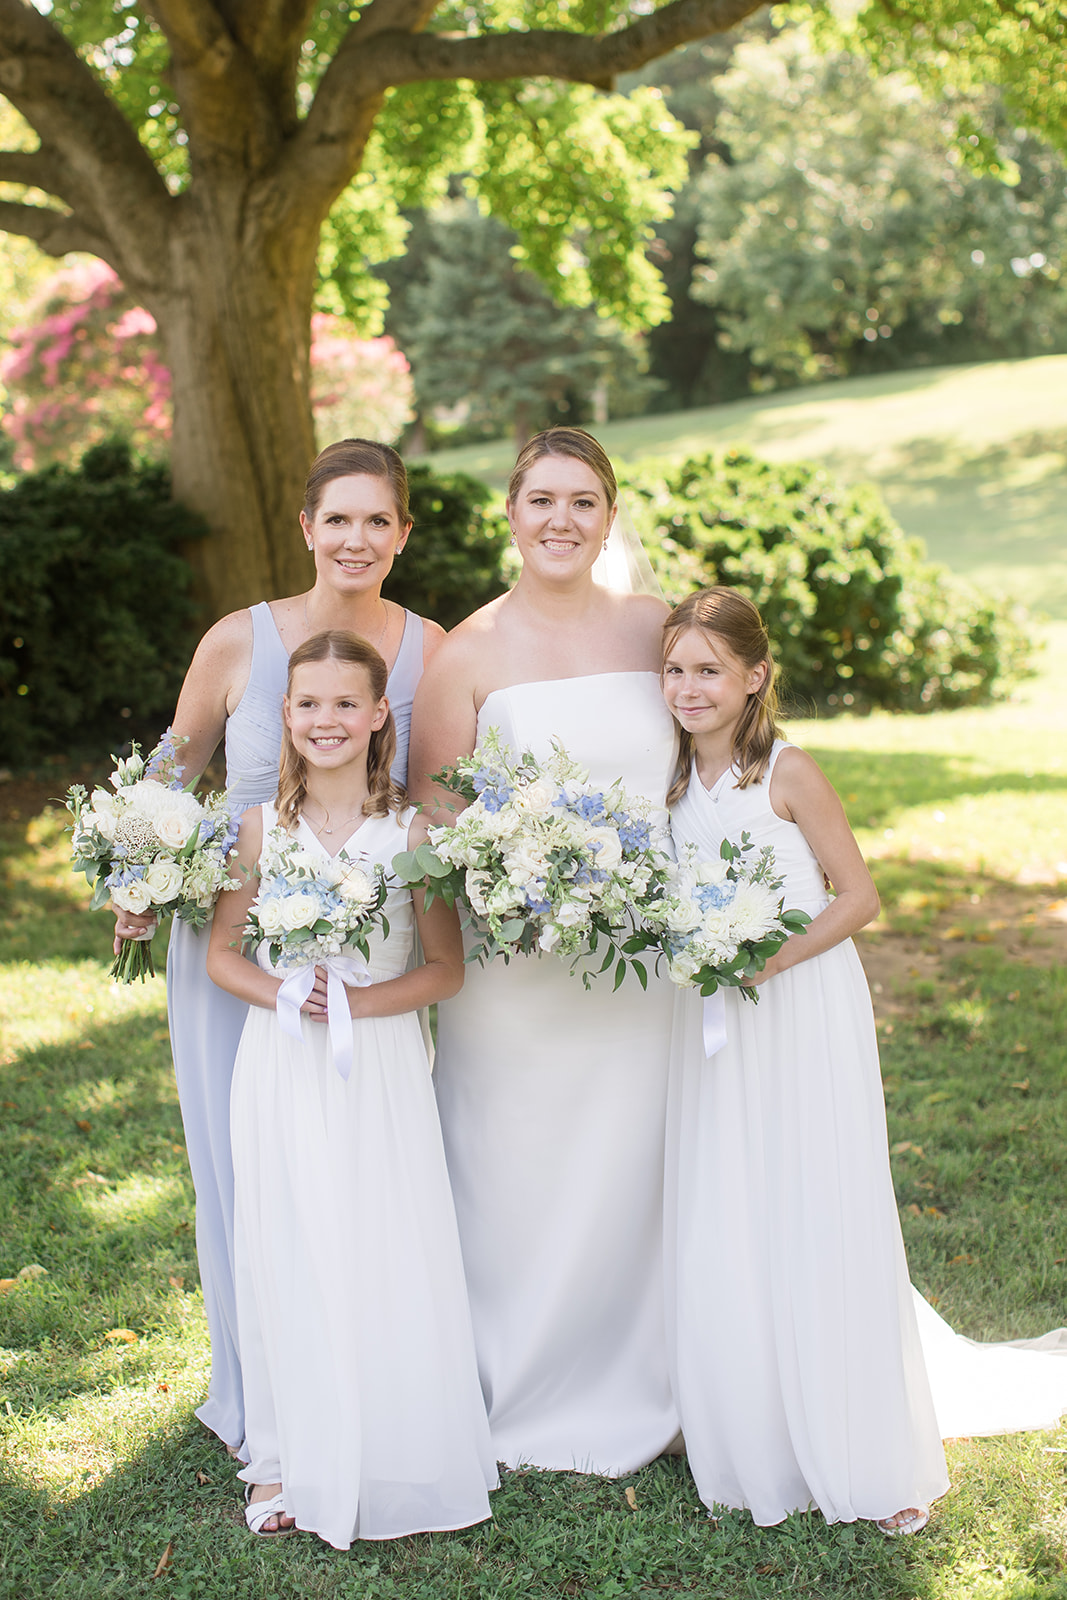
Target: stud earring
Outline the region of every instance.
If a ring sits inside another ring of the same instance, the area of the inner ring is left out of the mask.
[[[307,548],[309,552],[313,553],[314,549],[314,545],[312,541],[308,539],[307,544]]]

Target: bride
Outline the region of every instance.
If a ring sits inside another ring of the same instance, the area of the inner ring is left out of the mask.
[[[441,1006],[435,1075],[471,1300],[479,1362],[497,1458],[509,1464],[621,1474],[641,1466],[671,1445],[679,1428],[667,1378],[661,1254],[664,1120],[672,993],[651,975],[646,994],[631,973],[615,994],[608,979],[593,980],[591,991],[556,958],[532,956],[470,968],[462,994]],[[554,428],[529,441],[509,483],[508,518],[524,567],[512,591],[470,616],[442,645],[422,678],[413,714],[410,772],[414,798],[437,804],[437,820],[450,821],[452,811],[428,775],[470,751],[491,726],[513,750],[546,757],[554,737],[602,783],[620,779],[628,789],[662,806],[674,755],[674,734],[659,691],[659,638],[666,607],[647,595],[612,593],[595,582],[591,571],[610,537],[617,493],[612,467],[598,442],[581,429]]]

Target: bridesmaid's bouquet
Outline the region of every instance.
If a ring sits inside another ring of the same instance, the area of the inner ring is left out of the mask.
[[[705,998],[721,987],[738,987],[742,994],[757,1002],[758,990],[744,983],[761,970],[792,933],[802,932],[811,919],[805,912],[784,909],[782,894],[783,880],[776,874],[773,847],[765,844],[753,859],[746,859],[755,848],[746,832],[737,846],[724,839],[718,860],[700,859],[695,845],[684,845],[680,858],[670,865],[668,892],[646,937],[666,959],[669,977],[680,987],[696,987]]]
[[[428,842],[394,859],[394,870],[411,885],[425,886],[428,904],[436,897],[466,906],[474,939],[466,959],[482,961],[540,951],[570,959],[573,972],[582,958],[605,948],[600,973],[614,964],[616,988],[631,965],[643,986],[647,981],[647,970],[628,947],[629,939],[666,896],[670,861],[665,811],[657,811],[616,783],[605,787],[590,783],[588,773],[555,741],[552,755],[541,763],[528,751],[515,760],[501,745],[497,731],[491,728],[474,754],[435,775],[434,781],[467,803],[454,824],[430,828]],[[588,988],[591,974],[583,969],[583,980]]]
[[[183,769],[177,762],[177,743],[168,730],[154,750],[144,759],[135,743],[130,758],[115,760],[110,789],[99,787],[90,796],[82,784],[69,788],[66,803],[73,822],[71,832],[72,870],[83,873],[93,889],[92,908],[98,909],[110,903],[130,913],[176,914],[197,929],[204,925],[220,892],[239,886],[228,877],[227,862],[237,834],[225,793],[215,792],[200,800],[182,786]],[[128,983],[155,974],[150,940],[124,940],[110,972],[112,977]]]
[[[285,829],[278,825],[267,832],[260,860],[261,884],[243,930],[243,946],[251,952],[266,944],[273,966],[292,969],[323,963],[354,948],[366,959],[369,955],[367,936],[377,922],[388,937],[388,923],[380,914],[389,889],[381,865],[370,870],[343,850],[335,857],[308,851]]]

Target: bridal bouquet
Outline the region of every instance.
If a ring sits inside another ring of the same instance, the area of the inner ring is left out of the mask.
[[[737,987],[753,1001],[759,1000],[757,988],[745,986],[745,980],[759,972],[793,932],[801,932],[811,919],[803,912],[783,909],[781,878],[776,875],[773,847],[765,844],[753,860],[746,859],[754,848],[746,832],[737,846],[724,839],[718,860],[699,859],[695,845],[685,846],[679,859],[671,864],[667,898],[657,910],[659,948],[666,957],[669,977],[681,987],[697,987],[706,998],[720,987]]]
[[[502,747],[496,730],[491,728],[476,752],[436,775],[434,781],[468,803],[453,825],[430,828],[428,842],[395,858],[394,869],[411,884],[425,884],[428,904],[436,895],[452,905],[458,900],[468,908],[475,941],[466,959],[482,961],[538,951],[570,958],[573,971],[582,957],[607,944],[600,972],[615,963],[615,987],[622,982],[629,964],[644,985],[647,971],[627,948],[627,937],[650,916],[666,894],[668,859],[664,816],[617,784],[597,786],[557,742],[549,759],[539,763],[528,751],[516,760]]]
[[[388,936],[388,923],[379,915],[389,889],[381,866],[369,872],[343,850],[333,859],[305,850],[289,831],[277,825],[267,833],[261,857],[261,884],[243,930],[243,946],[252,951],[265,944],[273,964],[283,969],[311,966],[342,956],[348,950],[357,949],[366,960],[369,954],[367,936],[377,921]]]
[[[97,787],[90,796],[82,784],[69,788],[66,804],[73,820],[71,845],[73,870],[83,873],[93,888],[92,908],[97,909],[110,902],[130,913],[175,914],[196,928],[203,927],[220,891],[239,887],[228,877],[227,860],[237,834],[224,793],[216,792],[201,800],[183,788],[177,744],[168,731],[146,759],[133,744],[131,757],[115,760],[110,789]],[[123,941],[110,975],[127,983],[155,974],[150,939]]]

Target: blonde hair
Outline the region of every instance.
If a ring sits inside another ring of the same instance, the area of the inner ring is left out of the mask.
[[[757,607],[742,593],[726,586],[716,586],[689,594],[670,614],[664,623],[663,646],[664,662],[682,632],[695,628],[722,641],[748,672],[765,662],[768,669],[762,684],[750,694],[736,728],[733,760],[740,773],[735,787],[742,789],[763,779],[775,740],[780,734],[778,723],[777,669],[773,656],[769,637]],[[690,780],[695,747],[692,733],[683,728],[680,733],[679,755],[675,776],[667,796],[667,805],[673,805],[684,795]]]
[[[286,700],[291,696],[295,670],[303,664],[333,660],[365,670],[374,700],[379,701],[386,695],[388,668],[380,653],[363,638],[347,630],[328,630],[313,635],[296,648],[290,656]],[[361,808],[365,816],[383,816],[404,806],[407,798],[406,790],[392,779],[390,769],[396,750],[396,733],[391,709],[382,727],[372,731],[367,754],[368,797]],[[295,828],[307,796],[307,763],[294,747],[288,723],[284,719],[278,789],[275,801],[279,821],[289,832]]]
[[[559,426],[548,429],[532,437],[520,452],[508,483],[508,499],[515,500],[527,474],[537,461],[547,456],[571,457],[587,465],[598,478],[606,494],[609,512],[615,506],[618,496],[617,482],[609,458],[598,440],[583,428]]]

